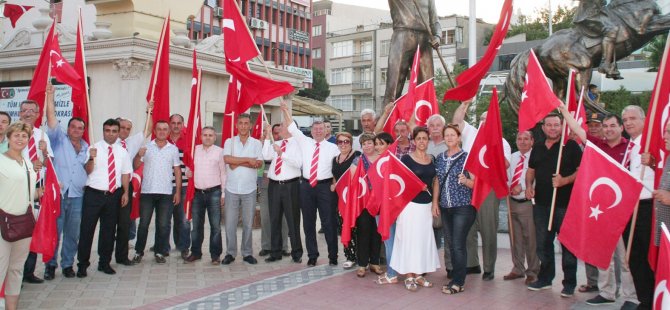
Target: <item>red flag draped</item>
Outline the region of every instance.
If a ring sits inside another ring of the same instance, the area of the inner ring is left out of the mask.
[[[493,93],[488,110],[486,121],[480,128],[477,133],[467,160],[465,164],[465,169],[476,176],[475,185],[473,191],[472,203],[478,210],[492,187],[495,192],[496,196],[500,198],[508,194],[507,175],[502,139],[502,128],[496,88],[493,88]]]
[[[223,0],[223,21],[224,51],[226,59],[231,61],[245,63],[261,54],[259,51],[249,32],[245,19],[241,16],[240,11],[235,0]]]
[[[432,78],[416,86],[416,89],[414,95],[416,102],[412,102],[408,98],[408,94],[404,94],[396,100],[392,111],[389,115],[384,125],[383,130],[396,138],[394,131],[395,124],[399,121],[409,122],[413,114],[416,116],[415,122],[417,126],[425,126],[427,120],[431,115],[439,113],[439,109],[435,95],[434,80]]]
[[[44,194],[40,199],[40,210],[33,234],[30,246],[30,251],[37,253],[42,254],[43,262],[48,262],[53,256],[58,244],[57,221],[61,211],[60,206],[61,201],[60,188],[54,167],[50,159],[45,160],[46,172],[44,188],[45,190]]]
[[[584,93],[584,89],[583,85],[578,100],[577,99],[575,87],[574,88],[576,79],[574,70],[570,70],[568,80],[569,82],[567,102],[566,101],[568,111],[578,123],[582,128],[586,132],[588,132],[588,128],[586,124],[586,118],[585,111],[583,103]],[[565,130],[564,135],[567,139],[564,139],[564,146],[566,144],[571,133],[569,126],[565,126]],[[576,136],[576,142],[583,145],[585,141],[580,141],[580,139]]]
[[[51,76],[55,78],[59,81],[70,86],[75,90],[80,90],[81,86],[82,86],[81,77],[62,55],[59,44],[59,40],[57,34],[52,38],[50,54],[51,72]]]
[[[347,247],[351,238],[351,230],[356,224],[356,220],[366,205],[370,195],[370,193],[362,160],[360,158],[353,176],[348,169],[340,179],[350,179],[347,181],[343,181],[344,185],[340,185],[340,188],[344,187],[339,193],[340,200],[344,200],[344,203],[339,203],[338,208],[343,219],[341,241]]]
[[[383,180],[381,184],[374,183],[373,187],[381,187],[383,194],[375,197],[381,200],[381,204],[379,212],[379,216],[378,231],[382,237],[382,240],[388,240],[390,232],[390,227],[396,220],[407,204],[419,194],[427,186],[393,154],[389,154],[387,161],[379,164],[375,169],[381,169]]]
[[[625,227],[635,207],[642,189],[642,184],[625,169],[620,163],[616,162],[591,142],[587,142],[582,157],[582,164],[577,175],[566,214],[558,237],[561,243],[579,258],[601,269],[608,269],[613,253]]]
[[[16,23],[20,17],[24,14],[29,10],[35,6],[29,6],[10,4],[5,4],[4,7],[3,15],[9,19],[13,28],[17,27],[16,26]]]
[[[169,90],[170,86],[169,72],[170,68],[169,66],[170,30],[170,14],[164,20],[162,31],[158,42],[156,55],[152,71],[148,92],[146,98],[147,102],[153,101],[154,103],[152,116],[154,128],[157,121],[161,120],[168,121],[170,108],[170,94]]]
[[[258,140],[261,138],[263,130],[263,120],[262,113],[259,113],[258,117],[257,117],[251,133],[250,136]]]
[[[499,19],[492,36],[487,49],[483,57],[475,65],[461,73],[456,79],[458,86],[448,90],[444,95],[443,101],[452,100],[464,101],[472,98],[476,95],[482,79],[485,76],[494,60],[507,34],[513,11],[512,0],[505,0],[502,7]]]
[[[84,52],[83,35],[83,30],[81,12],[79,12],[79,18],[77,26],[77,34],[75,54],[74,69],[81,78],[79,87],[72,90],[71,98],[73,105],[72,117],[78,117],[84,120],[86,123],[87,130],[85,130],[82,138],[88,143],[90,144],[88,127],[92,126],[89,116],[88,105],[88,87],[86,69],[86,64]]]
[[[411,117],[414,107],[414,103],[418,100],[415,98],[420,66],[420,56],[421,58],[420,50],[420,46],[418,45],[414,56],[410,73],[410,78],[407,92],[404,97],[405,97],[404,103],[401,107],[402,114]]]
[[[524,87],[518,113],[518,131],[521,132],[531,129],[548,114],[559,106],[561,102],[555,95],[552,90],[537,58],[532,48],[529,55]]]
[[[653,302],[653,309],[657,310],[670,309],[670,292],[669,288],[670,276],[670,233],[667,228],[663,223],[660,240],[659,261],[664,263],[658,265],[656,269],[655,280],[655,288]]]
[[[141,188],[143,173],[143,163],[138,168],[134,170],[131,181],[133,186],[132,199],[132,207],[130,216],[131,220],[135,220],[135,219],[139,218],[139,210],[140,200]]]
[[[236,135],[236,130],[235,125],[239,114],[236,109],[239,104],[240,96],[240,88],[241,86],[237,79],[231,74],[228,86],[226,101],[222,123],[222,132],[221,145],[223,146],[226,140]]]
[[[195,175],[194,161],[195,145],[202,144],[201,137],[202,126],[201,117],[200,97],[201,89],[201,69],[197,69],[197,53],[194,49],[193,54],[192,79],[191,92],[191,102],[188,120],[188,126],[185,133],[186,142],[184,156],[184,165]],[[189,221],[192,217],[192,201],[195,195],[194,176],[188,179],[184,208],[185,214]]]
[[[47,35],[47,36],[32,78],[28,95],[26,99],[33,100],[38,103],[41,112],[44,110],[46,86],[49,78],[50,56],[50,49],[54,35],[54,25],[53,23]],[[34,124],[30,125],[38,125],[42,124],[42,118],[44,113],[40,113],[36,119]]]
[[[337,182],[335,187],[338,195],[338,209],[343,221],[342,225],[341,242],[347,248],[351,239],[351,230],[349,218],[348,213],[349,207],[348,205],[352,203],[349,199],[350,195],[348,194],[352,191],[351,186],[351,182],[353,179],[351,175],[350,170],[347,170]]]

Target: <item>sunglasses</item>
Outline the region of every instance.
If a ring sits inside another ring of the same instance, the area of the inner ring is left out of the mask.
[[[337,140],[337,143],[338,145],[349,144],[351,143],[351,140]]]

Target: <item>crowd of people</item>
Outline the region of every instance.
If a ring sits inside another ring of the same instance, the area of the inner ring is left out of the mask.
[[[355,136],[345,131],[332,135],[329,122],[314,121],[308,137],[297,127],[286,104],[281,102],[282,123],[266,126],[260,140],[251,137],[252,121],[248,114],[239,115],[236,125],[238,134],[218,147],[214,127],[202,127],[202,144],[195,147],[193,172],[184,166],[184,119],[179,113],[153,124],[150,104],[147,110],[147,127],[154,137],[150,141],[142,131],[131,135],[133,122],[124,118],[110,118],[102,124],[102,139],[90,146],[82,137],[90,124],[80,118],[71,118],[64,132],[55,115],[52,86],[48,86],[45,110],[46,128],[34,123],[42,113],[36,101],[22,101],[18,121],[13,123],[8,113],[0,112],[0,210],[17,216],[39,206],[46,159],[52,161],[59,179],[61,195],[61,212],[57,222],[59,244],[52,259],[45,265],[44,280],[54,280],[59,265],[65,278],[87,277],[95,231],[98,226],[98,271],[113,275],[112,253],[118,265],[132,266],[143,263],[151,220],[156,215],[153,245],[148,248],[157,264],[165,264],[171,252],[170,236],[185,265],[202,260],[205,214],[209,221],[209,257],[213,265],[234,263],[240,248],[243,262],[257,264],[253,249],[252,230],[256,208],[258,170],[267,165],[268,203],[262,214],[262,242],[259,254],[268,264],[289,257],[295,263],[303,263],[302,229],[307,255],[307,266],[315,266],[320,255],[317,240],[317,213],[327,246],[328,264],[338,266],[338,235],[343,228],[338,209],[337,181],[362,165],[366,172],[386,150],[400,159],[426,187],[408,203],[390,228],[390,237],[384,241],[378,231],[378,216],[365,208],[355,220],[351,241],[345,246],[343,268],[355,268],[357,278],[374,272],[378,285],[401,283],[410,291],[434,286],[425,276],[441,268],[438,248],[444,246],[444,268],[448,279],[441,289],[446,295],[465,292],[467,274],[481,274],[484,281],[495,279],[499,202],[492,190],[478,210],[471,203],[476,176],[464,166],[478,129],[465,121],[470,101],[460,103],[449,125],[441,114],[431,116],[424,127],[400,121],[393,126],[396,139],[381,129],[390,111],[390,104],[379,118],[373,110],[361,111],[362,134]],[[537,291],[550,288],[556,275],[554,241],[560,230],[583,152],[577,141],[591,141],[636,174],[645,169],[643,182],[653,187],[655,158],[639,152],[645,113],[639,106],[627,106],[620,116],[594,114],[588,118],[589,130],[585,132],[562,105],[559,114],[550,114],[542,121],[541,132],[519,132],[516,136],[516,153],[503,138],[505,162],[508,170],[510,225],[515,234],[511,244],[513,269],[502,277],[506,280],[524,279],[529,290]],[[670,198],[665,174],[658,192],[642,191],[629,265],[623,256],[630,226],[625,231],[608,270],[587,269],[589,282],[577,288],[577,259],[566,247],[562,247],[562,297],[571,297],[576,290],[600,292],[587,303],[595,305],[613,303],[617,297],[616,268],[621,269],[620,294],[625,301],[623,308],[651,308],[655,276],[647,261],[652,212],[652,197],[660,202],[657,221],[665,221]],[[30,238],[12,242],[0,239],[0,281],[5,283],[6,309],[16,309],[22,281],[35,284],[44,281],[35,275],[36,253],[29,253]],[[133,170],[143,167],[139,205],[139,224],[131,220]],[[192,221],[187,220],[183,207],[188,179],[192,177],[196,193],[191,205]],[[564,120],[573,132],[558,157]],[[553,189],[557,188],[552,229],[548,230]],[[478,253],[478,235],[482,237],[482,265]],[[238,247],[237,228],[241,218],[242,238]],[[562,160],[558,175],[555,170],[558,159]],[[670,150],[670,131],[665,138]],[[225,229],[225,252],[221,223]],[[368,189],[379,185],[367,182]],[[484,113],[479,123],[487,121]]]

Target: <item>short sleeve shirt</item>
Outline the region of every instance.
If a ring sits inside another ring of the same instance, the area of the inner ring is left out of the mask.
[[[559,154],[560,142],[554,143],[551,148],[547,148],[544,140],[538,142],[534,145],[529,160],[528,167],[535,170],[535,200],[537,205],[550,207],[553,193],[552,177],[555,172]],[[563,154],[559,173],[563,176],[569,176],[576,172],[581,161],[582,151],[576,142],[569,139],[563,149]],[[556,202],[556,207],[561,208],[566,208],[570,199],[570,195],[573,187],[572,183],[565,186],[559,187],[557,191]]]
[[[162,148],[158,146],[154,140],[147,144],[147,150],[143,158],[144,166],[142,182],[141,193],[146,194],[164,194],[171,195],[173,191],[172,178],[173,180],[173,167],[178,167],[181,163],[179,156],[179,151],[175,145],[168,143]]]

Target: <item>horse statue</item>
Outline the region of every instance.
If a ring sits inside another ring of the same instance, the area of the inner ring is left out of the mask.
[[[575,15],[575,27],[558,31],[553,34],[543,43],[533,49],[547,77],[552,81],[553,91],[560,99],[565,97],[569,69],[577,71],[576,89],[590,85],[593,67],[598,67],[598,71],[606,74],[607,78],[622,79],[616,67],[616,60],[626,57],[645,45],[657,35],[667,33],[670,28],[670,14],[662,15],[654,0],[612,0],[610,4],[605,6],[603,0],[581,0]],[[511,62],[509,75],[505,83],[505,95],[513,110],[517,113],[525,80],[526,68],[530,50],[517,55]],[[606,112],[601,106],[585,97],[586,108],[593,111]]]

